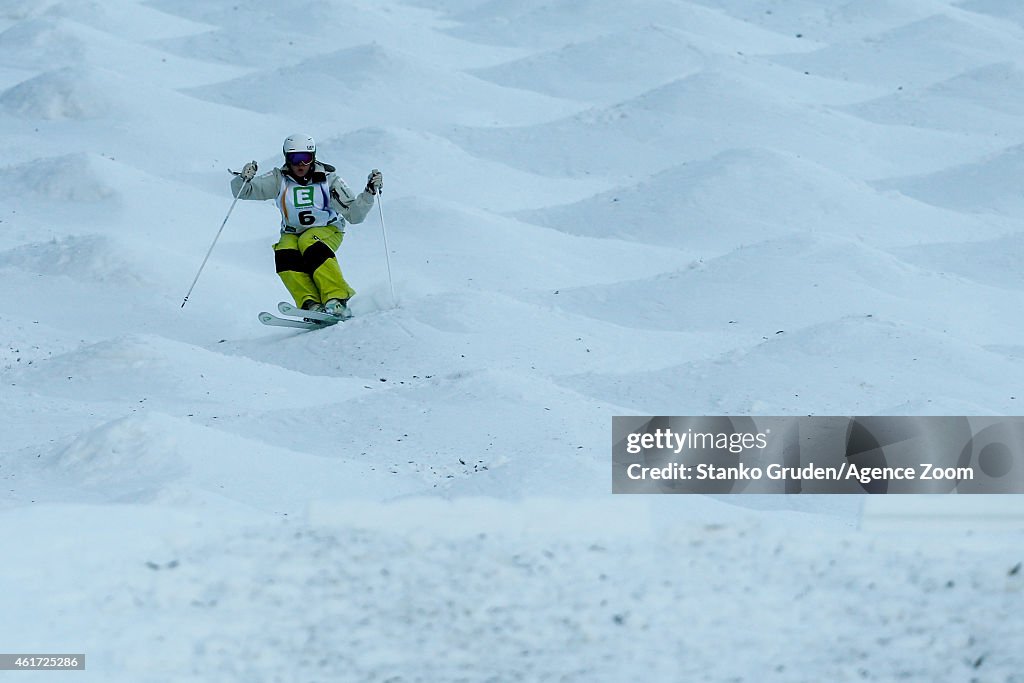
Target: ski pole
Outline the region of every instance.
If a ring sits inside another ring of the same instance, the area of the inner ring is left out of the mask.
[[[244,180],[233,200],[225,217],[217,232],[215,237],[183,301],[181,308],[184,308],[211,254],[237,202],[242,191],[249,180]]]
[[[382,189],[379,188],[377,204],[380,220],[385,250],[388,278],[392,304],[392,308],[397,307],[391,269],[389,249],[381,199]]]

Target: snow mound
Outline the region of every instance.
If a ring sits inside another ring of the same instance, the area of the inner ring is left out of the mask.
[[[997,111],[1017,116],[1024,114],[1024,98],[1010,95],[1024,92],[1024,69],[1014,62],[1001,62],[966,71],[953,78],[929,87],[926,92],[934,95],[961,100]]]
[[[122,195],[112,177],[121,175],[117,163],[99,155],[90,153],[76,153],[67,155],[37,159],[15,165],[0,168],[0,180],[21,200],[31,204],[41,201],[53,201],[93,203],[119,199]]]
[[[66,66],[82,62],[90,46],[101,37],[110,38],[105,35],[67,21],[48,18],[32,18],[14,24],[0,34],[0,51],[4,56],[3,61],[5,65],[42,70],[55,65]]]
[[[399,390],[400,366],[387,369],[385,378],[393,390],[372,392],[360,400],[311,406],[300,416],[285,417],[274,430],[256,414],[233,422],[225,428],[239,430],[262,441],[348,462],[429,494],[447,491],[464,495],[495,495],[503,498],[536,495],[587,496],[607,477],[607,464],[599,455],[606,437],[601,426],[612,407],[593,402],[534,373],[502,369],[480,369],[415,380],[407,376]],[[363,425],[369,420],[380,425],[338,443],[301,426],[307,424]],[[568,424],[553,407],[569,403],[583,406],[591,418]],[[525,461],[522,443],[534,443]],[[502,414],[502,420],[492,423],[488,416]],[[360,363],[359,353],[352,362]]]
[[[979,134],[1000,139],[1005,138],[1016,140],[1024,136],[1024,125],[1020,120],[1024,107],[1024,99],[1007,95],[1018,92],[1024,85],[1024,72],[1011,63],[1001,63],[970,70],[955,77],[921,88],[906,88],[879,98],[849,106],[844,110],[870,121],[920,127],[925,126],[938,129]]]
[[[415,54],[420,61],[456,70],[487,66],[521,56],[523,50],[494,48],[456,39],[439,31],[452,23],[440,17],[437,11],[418,9],[405,1],[396,8],[388,5],[350,4],[337,11],[332,6],[319,6],[309,14],[316,20],[296,21],[293,12],[286,7],[260,1],[258,10],[249,4],[249,11],[240,12],[227,5],[193,3],[187,6],[173,0],[160,0],[160,9],[217,26],[217,30],[162,43],[161,47],[181,55],[226,64],[245,64],[262,70],[269,64],[289,65],[307,57],[358,44],[368,39]],[[246,37],[245,45],[234,38],[233,32],[242,32]],[[247,46],[260,44],[260,50],[254,51]],[[339,77],[359,74],[333,74]]]
[[[45,327],[36,321],[29,321],[23,318],[4,315],[0,317],[0,323],[5,331],[4,340],[0,345],[0,371],[10,371],[15,368],[27,366],[53,356],[73,350],[80,345],[81,340],[72,333],[58,327]],[[4,406],[3,414],[11,417],[11,406]]]
[[[188,470],[185,458],[181,454],[175,421],[165,416],[144,415],[126,417],[101,426],[77,437],[70,444],[56,452],[42,464],[61,480],[73,482],[84,490],[100,494],[104,500],[131,503],[152,502],[157,493],[170,482],[182,478]]]
[[[1013,414],[1019,402],[1019,388],[1024,380],[1024,363],[957,339],[944,332],[926,329],[913,324],[862,315],[837,319],[798,330],[785,330],[746,350],[732,350],[718,357],[633,375],[577,375],[560,380],[565,386],[600,400],[613,400],[646,415],[741,414],[887,415],[908,407],[907,396],[923,396],[922,414],[944,415],[957,414],[969,403],[980,407],[980,415]],[[957,366],[957,382],[949,382],[949,367]],[[681,385],[690,389],[684,396],[678,392]]]
[[[555,97],[605,102],[611,102],[639,94],[648,89],[704,67],[706,60],[703,54],[691,44],[691,35],[666,27],[653,25],[641,27],[579,43],[571,43],[550,51],[485,69],[475,70],[474,74],[503,86],[532,90]]]
[[[59,120],[82,120],[103,118],[116,109],[118,104],[126,95],[125,82],[111,72],[86,66],[62,67],[46,72],[12,87],[0,94],[0,107],[11,113],[24,118],[52,121]]]
[[[222,83],[188,90],[189,94],[211,101],[261,112],[292,113],[296,102],[305,102],[315,89],[320,108],[334,111],[323,120],[336,123],[339,111],[348,120],[364,120],[364,111],[374,111],[378,124],[425,128],[449,126],[453,123],[465,125],[518,125],[562,117],[579,110],[580,105],[530,92],[510,90],[469,75],[430,65],[397,49],[373,43],[339,50],[272,71],[265,71]]]
[[[708,354],[730,342],[727,332],[694,334],[652,332],[556,309],[549,301],[522,301],[505,294],[471,290],[418,298],[415,306],[359,314],[342,327],[321,331],[314,335],[296,335],[279,343],[284,352],[271,354],[274,364],[300,372],[311,364],[328,373],[366,378],[369,388],[403,390],[418,389],[491,371],[506,371],[542,381],[546,374],[593,368],[626,371],[677,363],[681,347]],[[250,342],[225,343],[223,351],[259,360],[268,357],[267,345]],[[281,418],[302,426],[303,413]],[[398,392],[380,400],[401,400]],[[344,344],[344,354],[338,354],[337,345]],[[636,350],[635,354],[622,354],[622,349]],[[483,330],[493,330],[493,336],[479,333]],[[338,414],[347,414],[350,408],[345,406]]]
[[[92,0],[66,0],[50,4],[46,9],[46,17],[69,19],[121,38],[128,37],[134,42],[167,39],[211,30],[211,25],[187,20],[173,14],[156,10],[146,4],[133,2],[122,2],[112,3],[108,1]]]
[[[1008,343],[1015,341],[1014,311],[1019,303],[988,287],[927,269],[927,261],[912,264],[895,255],[841,236],[801,233],[736,250],[692,268],[646,280],[562,291],[558,296],[548,296],[545,301],[571,313],[648,329],[709,333],[729,329],[729,344],[738,347],[825,322],[838,316],[878,318],[910,322],[921,327],[946,332],[979,344]],[[913,261],[919,247],[899,250]],[[780,301],[801,303],[780,311],[776,304]],[[990,301],[986,307],[970,306],[970,301]],[[671,301],[686,301],[686,306],[667,306]]]
[[[252,138],[237,136],[239,113],[183,94],[174,88],[174,82],[181,74],[165,79],[140,67],[137,73],[130,73],[134,66],[126,66],[127,73],[92,65],[88,61],[80,65],[51,70],[17,84],[0,93],[0,109],[29,123],[36,121],[77,122],[93,126],[96,120],[119,121],[120,125],[91,129],[87,142],[72,137],[45,149],[51,153],[73,151],[92,153],[102,149],[108,156],[130,161],[140,168],[153,168],[153,155],[160,154],[162,174],[180,173],[177,167],[190,168],[202,163],[205,169],[217,168],[219,184],[223,188],[224,169],[230,163],[236,165],[238,157],[251,155]],[[253,136],[268,138],[270,130],[280,145],[280,123],[269,124],[260,117],[248,117],[246,126]],[[190,143],[163,150],[165,136]],[[205,79],[217,71],[202,69],[192,75],[197,80]],[[174,111],[174,117],[154,118],[153,111]],[[170,67],[191,68],[180,59]],[[160,134],[154,134],[154,120],[160,120]],[[15,150],[41,148],[38,142]],[[23,134],[32,137],[31,129]],[[184,121],[200,121],[191,125]]]
[[[14,22],[30,20],[46,12],[52,5],[57,4],[54,0],[41,0],[40,2],[28,3],[21,2],[18,0],[0,0],[0,18]]]
[[[772,59],[799,69],[841,80],[854,80],[900,87],[918,87],[948,79],[963,71],[1004,60],[1004,55],[1015,52],[1020,36],[1008,26],[994,27],[991,22],[970,19],[969,15],[961,13],[956,16],[945,14],[936,14],[861,40],[837,42],[814,52],[795,55],[780,55]]]
[[[200,61],[192,57],[178,57],[139,41],[139,36],[133,34],[121,35],[117,33],[116,24],[123,24],[123,20],[104,25],[104,13],[96,3],[76,3],[75,15],[93,5],[98,14],[85,16],[90,20],[82,23],[61,18],[44,18],[16,25],[0,35],[0,47],[13,57],[5,61],[14,66],[41,71],[51,70],[57,67],[71,67],[85,64],[106,69],[151,87],[161,85],[172,88],[198,85],[203,83],[220,81],[243,73],[242,69]],[[125,42],[131,43],[131,60],[124,59]],[[59,10],[55,7],[51,14]]]
[[[399,49],[384,46],[376,42],[371,42],[366,44],[340,49],[317,58],[304,61],[297,65],[297,70],[307,70],[324,75],[333,74],[345,74],[345,81],[357,89],[390,82],[397,77],[403,84],[418,81],[423,79],[436,80],[443,72],[416,60],[414,56]]]
[[[850,0],[790,0],[782,5],[771,0],[691,0],[696,3],[738,19],[759,26],[763,26],[775,32],[791,35],[798,27],[817,26],[823,22],[828,12],[835,10]]]
[[[530,0],[516,3],[514,8],[499,0],[484,4],[452,17],[463,24],[449,31],[452,35],[469,40],[491,44],[525,46],[541,49],[562,46],[568,34],[577,40],[589,40],[607,34],[610,26],[625,30],[656,24],[704,36],[715,36],[723,47],[729,44],[759,53],[778,52],[795,52],[812,47],[795,38],[781,35],[733,18],[719,11],[688,2],[667,3],[656,0],[639,0],[626,4],[614,1],[550,3],[545,0]]]
[[[906,127],[880,126],[830,108],[806,104],[773,86],[774,80],[758,81],[759,69],[748,74],[718,66],[677,80],[610,107],[596,107],[564,119],[519,128],[457,129],[445,134],[470,153],[502,161],[533,172],[574,176],[600,174],[625,181],[630,173],[653,173],[692,159],[708,157],[729,148],[766,147],[794,154],[845,174],[861,179],[886,177],[913,167],[921,172],[935,171],[959,160],[963,163],[1003,144],[998,140],[979,140],[975,137]]]
[[[1024,7],[1018,3],[1001,0],[962,0],[956,5],[965,10],[994,17],[1012,22],[1024,28]]]
[[[956,14],[930,0],[876,0],[869,5],[857,0],[845,0],[838,8],[831,8],[825,13],[823,24],[814,26],[813,35],[825,34],[832,38],[859,36],[870,42],[878,35],[933,18],[940,13]]]
[[[961,164],[938,172],[877,182],[878,187],[895,189],[907,195],[928,203],[953,210],[980,214],[995,213],[1006,215],[1018,219],[1024,216],[1024,199],[1020,194],[1018,180],[1024,172],[1024,145],[1016,145],[1000,153],[988,157],[976,163]]]
[[[188,420],[150,411],[113,420],[84,432],[30,464],[18,468],[22,477],[42,477],[76,492],[80,502],[141,503],[205,510],[209,516],[257,511],[300,515],[311,500],[329,497],[348,481],[358,478],[364,495],[380,496],[386,491],[401,492],[388,477],[363,465],[308,455],[197,425]],[[239,471],[247,471],[248,477],[238,477]]]
[[[125,286],[140,286],[147,282],[141,257],[124,249],[111,237],[104,235],[89,234],[55,238],[47,242],[29,243],[4,251],[0,251],[0,267],[11,267],[48,276],[62,276],[82,281],[114,283]]]
[[[960,277],[999,288],[1015,290],[1024,289],[1024,281],[1021,277],[1020,265],[1024,260],[1024,234],[1016,232],[992,240],[930,244],[894,250],[897,255],[904,260],[934,271],[953,273]]]
[[[638,184],[618,188],[572,204],[513,214],[524,221],[598,237],[609,237],[688,249],[710,254],[723,253],[740,245],[772,239],[792,232],[805,231],[856,236],[878,245],[903,245],[937,240],[937,234],[949,239],[963,239],[980,234],[994,235],[994,230],[962,216],[950,214],[891,193],[881,193],[868,184],[839,174],[830,168],[787,153],[766,149],[737,149],[724,152],[706,160],[679,165]],[[904,226],[898,232],[886,227],[894,221]]]
[[[269,410],[286,404],[293,409],[319,403],[327,395],[339,400],[365,393],[362,381],[314,376],[245,358],[226,356],[195,346],[147,334],[134,334],[103,341],[34,364],[32,368],[22,368],[13,376],[19,384],[32,384],[38,391],[51,395],[67,397],[81,396],[85,392],[97,400],[116,402],[138,410],[155,407],[168,413],[199,415],[211,420],[226,418],[231,411],[221,411],[219,406],[233,405],[235,409]]]
[[[2,60],[3,65],[39,72],[60,68],[86,65],[103,68],[136,78],[140,83],[165,84],[169,87],[194,86],[204,81],[217,81],[239,75],[240,69],[209,64],[190,58],[176,57],[139,41],[141,37],[131,30],[131,21],[124,16],[137,12],[154,12],[135,5],[122,4],[118,12],[111,12],[109,8],[94,1],[59,4],[49,8],[45,16],[17,23],[0,34],[0,54],[6,55]],[[125,59],[125,43],[131,44],[131,59]],[[174,26],[174,19],[168,15],[159,15],[167,18]],[[193,25],[191,32],[200,29],[199,25]],[[158,27],[163,22],[153,21]]]
[[[395,270],[410,279],[415,277],[414,290],[424,293],[478,289],[513,292],[606,282],[677,268],[681,254],[644,245],[576,236],[443,201],[416,197],[397,200],[388,206],[389,222],[403,228],[389,238],[396,249]],[[374,252],[365,251],[367,263],[379,263],[379,246],[373,244]],[[437,229],[422,230],[425,215]],[[612,270],[602,265],[613,257],[617,267]],[[486,251],[478,250],[481,243],[489,244]],[[370,246],[364,241],[358,248],[363,249]]]

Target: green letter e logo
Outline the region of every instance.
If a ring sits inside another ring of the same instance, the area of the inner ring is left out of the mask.
[[[314,188],[310,186],[311,187],[298,187],[294,188],[294,204],[296,208],[310,207],[314,206]]]

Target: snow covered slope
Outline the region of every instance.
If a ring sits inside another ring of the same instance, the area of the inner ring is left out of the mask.
[[[196,0],[0,1],[0,180],[6,189],[0,205],[0,425],[0,613],[0,652],[85,652],[87,671],[48,674],[50,680],[97,681],[766,681],[873,680],[1022,682],[1021,503],[1000,499],[1001,529],[897,528],[883,510],[862,526],[859,497],[611,497],[609,436],[612,415],[1015,414],[1024,398],[1023,202],[1017,187],[1024,156],[1024,13],[1013,0],[646,0],[642,2],[443,0],[208,3]],[[320,155],[357,189],[372,167],[384,171],[383,204],[397,302],[392,302],[378,211],[348,230],[338,258],[356,290],[353,320],[315,333],[265,328],[255,318],[287,295],[273,271],[278,217],[272,204],[239,201],[186,308],[179,305],[231,203],[227,168],[278,164],[281,139],[297,131],[316,137]]]

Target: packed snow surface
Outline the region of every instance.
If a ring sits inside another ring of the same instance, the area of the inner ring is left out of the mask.
[[[865,502],[861,496],[611,496],[612,415],[1015,415],[1024,399],[1024,199],[1024,11],[1015,0],[647,0],[632,2],[442,0],[207,3],[196,0],[0,0],[0,123],[3,131],[0,299],[0,550],[0,653],[85,653],[86,671],[38,674],[41,679],[102,683],[336,681],[974,681],[1024,683],[1022,508],[1011,495],[975,508],[955,496]],[[231,204],[228,171],[255,159],[263,170],[279,163],[281,139],[297,131],[315,136],[319,154],[358,190],[372,167],[385,174],[381,208],[348,231],[338,259],[356,290],[352,321],[309,333],[260,326],[255,315],[287,297],[273,270],[278,217],[271,203],[238,202],[186,307],[180,304]]]

